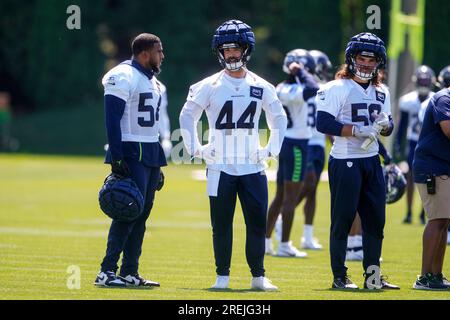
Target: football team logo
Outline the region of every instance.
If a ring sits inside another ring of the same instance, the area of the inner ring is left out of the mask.
[[[349,161],[347,161],[347,167],[350,168],[353,166],[353,162]]]
[[[378,91],[376,91],[376,100],[382,102],[380,103],[384,103],[385,101],[385,97],[386,97],[385,93]]]
[[[250,97],[253,97],[262,100],[263,90],[263,88],[256,87],[250,86]]]

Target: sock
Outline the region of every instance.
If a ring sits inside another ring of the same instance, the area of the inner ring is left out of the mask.
[[[347,244],[347,249],[350,249],[354,247],[355,246],[354,244],[355,236],[350,236],[349,234]]]
[[[314,226],[305,224],[304,227],[304,236],[305,242],[312,242],[313,240],[313,227]]]
[[[356,235],[355,237],[354,235],[353,246],[354,247],[362,247],[362,235]]]
[[[280,242],[280,246],[288,246],[290,242],[291,241],[286,241],[288,242]]]

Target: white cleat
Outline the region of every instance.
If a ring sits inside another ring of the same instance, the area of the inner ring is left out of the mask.
[[[281,243],[282,237],[282,218],[281,214],[280,214],[277,219],[275,225],[275,239],[280,243]]]
[[[229,285],[229,276],[222,276],[218,275],[216,278],[216,282],[211,287],[211,289],[227,289]]]
[[[261,277],[253,277],[251,283],[251,288],[252,290],[271,291],[277,291],[278,289],[278,287],[272,284],[270,280],[267,278],[263,276],[259,276]]]
[[[290,242],[280,243],[278,247],[277,256],[282,257],[290,257],[303,258],[307,256],[307,252],[300,251],[292,245],[292,241],[288,241]]]
[[[447,242],[448,245],[450,245],[450,231],[448,231]]]
[[[265,241],[265,254],[268,255],[275,255],[275,252],[273,246],[272,240],[270,238],[266,238]]]
[[[318,240],[314,238],[312,241],[305,241],[305,240],[302,236],[301,243],[301,247],[302,249],[317,250],[322,250],[323,248],[324,247],[320,244],[319,244]]]

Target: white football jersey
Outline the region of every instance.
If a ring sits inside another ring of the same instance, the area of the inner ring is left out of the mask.
[[[425,114],[425,112],[427,108],[432,96],[428,98],[421,103],[421,107],[419,111],[418,117],[419,123],[420,121],[420,126],[422,126]]]
[[[279,98],[287,115],[288,123],[285,137],[296,139],[309,139],[312,134],[311,126],[312,124],[308,118],[309,110],[309,104],[303,100],[303,95],[304,85],[299,83],[291,83],[281,82],[276,86],[276,91]]]
[[[399,107],[402,112],[408,112],[408,118],[407,139],[409,140],[418,141],[421,129],[421,123],[418,116],[421,107],[421,103],[419,99],[418,92],[416,91],[412,91],[400,97],[399,102]],[[427,99],[431,98],[434,94],[434,92],[430,92],[427,97]]]
[[[318,131],[316,127],[317,115],[317,109],[316,105],[315,96],[308,99],[308,121],[312,128],[312,135],[308,142],[308,145],[320,146],[324,148],[325,148],[326,144],[326,135]],[[325,83],[319,83],[319,88],[321,89],[324,87]]]
[[[180,116],[180,124],[182,128],[189,128],[187,117],[189,113],[194,119],[198,119],[203,111],[206,113],[209,127],[208,142],[215,150],[214,163],[206,165],[209,169],[223,171],[231,175],[242,175],[260,172],[266,168],[265,163],[255,163],[250,160],[250,155],[254,154],[260,147],[259,121],[262,110],[265,111],[267,121],[271,130],[268,148],[275,157],[279,153],[286,125],[286,116],[275,90],[274,86],[250,71],[247,71],[245,78],[239,79],[234,78],[221,71],[191,86],[189,92],[186,103]],[[196,148],[187,139],[183,136],[185,143],[190,148]],[[190,154],[195,153],[190,149]]]
[[[120,123],[122,135],[122,141],[145,142],[157,142],[159,139],[159,110],[161,102],[161,89],[155,76],[150,80],[147,76],[137,69],[129,64],[125,63],[121,63],[106,73],[102,80],[105,95],[113,95],[125,101],[126,103],[124,113],[121,119]]]
[[[157,80],[158,83],[161,91],[161,103],[159,111],[159,121],[160,135],[162,139],[170,139],[171,134],[170,127],[170,121],[168,115],[168,109],[167,111],[168,105],[167,91],[166,87],[161,81]]]
[[[332,114],[336,120],[344,124],[363,126],[372,125],[373,119],[372,114],[384,112],[388,115],[391,115],[390,95],[387,86],[376,87],[370,84],[366,90],[353,80],[349,79],[339,79],[327,83],[323,88],[318,91],[316,98],[317,106],[317,110],[326,112]],[[336,136],[330,154],[335,158],[339,159],[372,157],[378,154],[379,147],[378,142],[372,143],[366,151],[361,148],[366,138],[348,137]]]

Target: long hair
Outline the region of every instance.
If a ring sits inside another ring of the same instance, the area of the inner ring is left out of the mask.
[[[348,64],[343,64],[340,68],[335,75],[335,79],[352,79],[356,76],[350,71]],[[376,86],[380,86],[382,83],[382,76],[378,70],[376,74],[370,81],[372,85]]]

